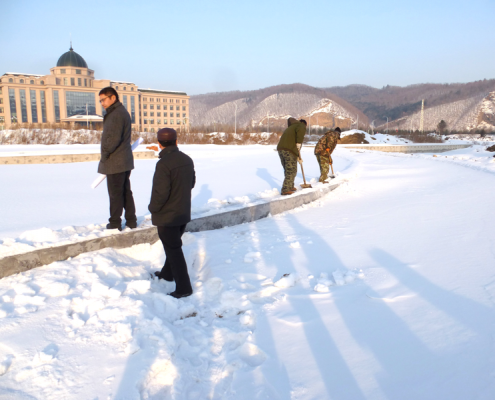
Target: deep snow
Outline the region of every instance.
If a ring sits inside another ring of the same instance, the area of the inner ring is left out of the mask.
[[[210,399],[450,399],[492,399],[495,392],[495,297],[493,188],[495,173],[492,154],[475,147],[447,153],[408,155],[337,149],[334,159],[345,182],[322,200],[278,216],[230,228],[184,235],[184,248],[196,294],[178,301],[165,295],[174,285],[149,279],[149,273],[163,265],[164,258],[160,243],[121,250],[105,249],[0,280],[0,395],[14,399]],[[213,194],[204,198],[249,188],[244,193],[256,193],[280,181],[277,154],[270,149],[257,155],[257,164],[252,166],[252,152],[234,153],[222,145],[211,154],[201,148],[195,157]],[[233,177],[237,166],[244,186],[236,187],[235,179],[226,182],[219,178],[221,172]],[[305,156],[305,172],[314,178],[316,162],[309,155]],[[256,168],[266,168],[269,175],[256,176]],[[57,198],[60,205],[69,191]]]

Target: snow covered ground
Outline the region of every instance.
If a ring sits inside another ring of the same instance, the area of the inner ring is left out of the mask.
[[[459,399],[492,399],[495,392],[495,260],[494,201],[495,167],[493,154],[476,147],[446,153],[409,155],[337,149],[334,158],[339,179],[347,181],[322,200],[275,217],[221,230],[184,235],[184,248],[196,294],[180,301],[166,296],[174,284],[149,280],[149,273],[161,267],[165,259],[159,243],[120,250],[105,249],[0,280],[0,398],[13,399],[345,399]],[[55,230],[78,218],[82,225],[106,220],[106,190],[89,190],[96,163],[80,163],[38,170],[39,166],[9,166],[9,174],[0,174],[1,186],[16,193],[14,199],[1,194],[0,208],[17,218],[26,229],[44,227]],[[183,146],[195,160],[199,181],[194,200],[199,209],[213,197],[220,200],[257,194],[280,187],[281,167],[273,147]],[[132,181],[135,194],[149,189],[153,167],[139,160]],[[304,148],[306,177],[316,178],[318,169],[310,148]],[[148,194],[137,194],[139,214],[145,216]],[[3,234],[24,230],[4,223]],[[30,188],[14,182],[28,181]]]

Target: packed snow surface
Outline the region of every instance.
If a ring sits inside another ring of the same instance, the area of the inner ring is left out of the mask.
[[[124,250],[106,249],[0,279],[0,398],[13,399],[322,399],[490,400],[495,392],[495,313],[494,198],[495,172],[492,154],[476,147],[446,153],[410,155],[336,149],[334,161],[344,183],[323,199],[287,213],[230,228],[184,235],[183,246],[195,294],[179,301],[166,295],[175,284],[150,279],[150,274],[165,263],[161,243],[139,245]],[[24,240],[42,240],[56,233],[64,203],[75,218],[102,206],[106,192],[83,209],[91,181],[96,163],[84,163],[37,171],[38,165],[1,174],[3,187],[16,194],[16,199],[0,205],[29,227],[29,218],[40,230]],[[208,185],[200,206],[213,197],[221,199],[280,188],[281,169],[273,148],[260,150],[255,146],[237,153],[227,146],[193,151],[192,147],[183,149],[194,157],[201,185]],[[152,168],[138,162],[133,182],[135,192],[148,186],[136,184],[152,173]],[[316,178],[315,160],[307,148],[304,165],[307,176]],[[35,185],[20,195],[16,180]],[[70,169],[74,166],[92,165],[93,169]],[[14,176],[8,187],[4,179],[9,174]],[[49,202],[53,208],[39,211]],[[39,210],[25,216],[22,211]]]

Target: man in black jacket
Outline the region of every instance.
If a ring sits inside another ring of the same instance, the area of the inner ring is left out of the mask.
[[[131,119],[128,112],[119,100],[118,94],[113,87],[105,87],[99,93],[100,102],[106,111],[101,142],[101,157],[97,172],[106,175],[110,204],[110,214],[109,223],[105,228],[121,230],[121,219],[124,208],[125,210],[126,227],[136,228],[137,222],[135,206],[130,184],[130,177],[131,171],[134,167],[134,163],[131,145]]]
[[[190,157],[180,151],[177,146],[177,132],[169,127],[158,130],[157,137],[161,151],[159,155],[160,160],[157,162],[153,182],[151,198],[148,208],[152,216],[152,222],[157,228],[159,237],[162,242],[166,256],[166,263],[160,272],[154,272],[157,277],[171,282],[175,280],[177,289],[169,295],[177,298],[186,297],[192,295],[192,288],[185,259],[182,250],[182,243],[181,239],[187,224],[191,219],[191,193],[196,181],[193,161]]]

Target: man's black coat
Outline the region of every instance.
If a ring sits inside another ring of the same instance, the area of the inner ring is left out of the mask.
[[[191,219],[191,192],[195,185],[196,180],[194,166],[192,159],[180,151],[176,145],[166,147],[160,152],[153,179],[153,184],[151,198],[148,208],[152,215],[152,223],[156,226],[180,226],[188,223]]]

